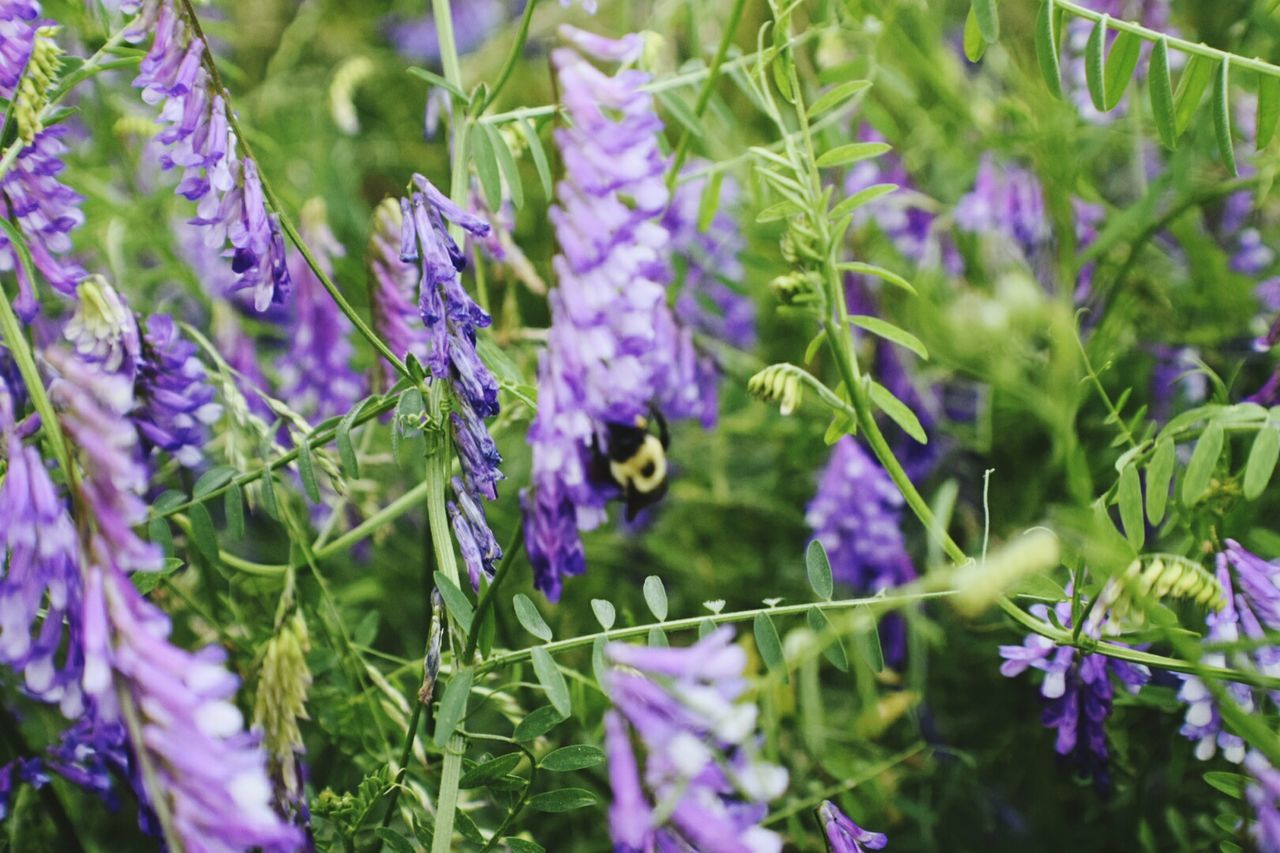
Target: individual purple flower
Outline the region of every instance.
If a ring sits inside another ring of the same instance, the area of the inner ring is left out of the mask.
[[[1091,777],[1102,790],[1109,788],[1108,757],[1105,722],[1111,713],[1114,695],[1111,680],[1113,674],[1133,694],[1151,677],[1146,667],[1095,654],[1081,654],[1072,646],[1058,646],[1040,634],[1030,633],[1021,645],[1001,645],[998,653],[1006,660],[1000,669],[1002,675],[1013,678],[1031,667],[1045,674],[1040,693],[1047,701],[1042,716],[1043,725],[1058,730],[1054,749],[1060,756],[1069,757],[1086,777]],[[1057,620],[1064,627],[1071,628],[1072,601],[1066,600],[1055,605]],[[1047,624],[1049,616],[1047,605],[1037,604],[1031,608],[1032,613]],[[1104,619],[1095,629],[1086,624],[1086,633],[1099,636],[1108,628]]]
[[[364,392],[363,382],[351,365],[353,350],[350,340],[351,324],[301,254],[294,251],[289,257],[290,277],[294,284],[293,313],[289,323],[289,354],[282,362],[280,372],[282,396],[295,410],[317,422],[346,413]],[[304,207],[301,216],[301,233],[323,271],[332,279],[334,258],[344,256],[345,250],[325,223],[323,203],[314,199]]]
[[[593,458],[608,453],[609,424],[633,427],[663,401],[677,399],[681,387],[695,383],[693,359],[681,355],[681,334],[666,300],[671,236],[660,220],[669,200],[664,178],[666,162],[657,145],[661,126],[652,95],[642,88],[650,76],[634,69],[606,75],[573,49],[559,48],[552,55],[570,124],[555,131],[567,175],[557,186],[557,203],[549,212],[561,250],[553,262],[559,283],[549,296],[552,320],[547,347],[539,362],[539,408],[528,437],[533,448],[532,488],[523,495],[526,548],[535,571],[535,584],[550,600],[558,600],[563,576],[584,570],[580,533],[597,527],[606,519],[605,503],[621,494],[614,481],[593,473]],[[636,59],[644,43],[638,35],[612,41],[565,26],[560,31],[583,52],[609,62]]]
[[[191,222],[205,229],[205,244],[212,248],[224,248],[237,279],[233,288],[250,292],[255,310],[264,311],[273,303],[281,303],[292,287],[278,217],[269,212],[255,161],[237,155],[238,142],[230,125],[229,107],[215,90],[204,66],[205,43],[193,34],[172,2],[161,2],[143,12],[156,36],[134,82],[146,103],[161,106],[158,121],[164,128],[156,139],[168,147],[160,162],[165,170],[180,167],[183,171],[176,193],[197,204],[197,215]]]
[[[961,231],[1010,240],[1026,263],[1033,264],[1052,237],[1040,181],[1032,172],[1013,165],[998,166],[990,155],[983,155],[975,181],[974,188],[957,203],[954,213],[955,226]]]
[[[832,802],[825,799],[818,808],[818,815],[826,835],[828,849],[829,853],[863,853],[867,850],[880,850],[886,846],[888,840],[885,834],[868,831],[857,825]]]
[[[132,529],[146,518],[146,508],[139,496],[147,481],[138,434],[126,416],[132,404],[128,380],[81,361],[60,350],[50,350],[45,359],[58,374],[49,391],[70,444],[77,449],[82,475],[78,481],[78,503],[88,509],[84,546],[83,688],[104,723],[136,720],[138,739],[131,739],[130,748],[140,771],[133,775],[141,797],[152,806],[167,836],[191,850],[237,850],[258,847],[268,851],[297,850],[302,836],[273,811],[265,754],[254,736],[245,733],[240,712],[232,702],[238,681],[225,667],[225,653],[216,646],[192,654],[169,643],[169,617],[141,596],[127,574],[158,568],[159,550],[137,539]]]
[[[717,394],[720,370],[713,356],[696,348],[693,335],[702,335],[745,350],[755,344],[755,305],[751,299],[731,286],[744,278],[740,254],[746,244],[736,223],[723,209],[732,205],[737,191],[731,180],[721,186],[720,209],[704,231],[699,228],[699,212],[708,179],[701,177],[686,180],[677,185],[662,221],[671,236],[671,251],[677,267],[678,290],[673,309],[679,326],[679,357],[692,362],[676,372],[695,377],[691,383],[675,383],[660,405],[667,416],[697,418],[705,429],[713,427],[718,413]]]
[[[0,582],[0,661],[24,675],[24,686],[31,695],[49,703],[58,703],[66,716],[73,719],[82,709],[80,678],[83,662],[80,639],[81,590],[79,560],[79,539],[65,503],[36,448],[24,445],[15,422],[13,400],[4,381],[0,379],[0,439],[4,443],[7,469],[0,485],[0,565],[5,566]]]
[[[43,787],[50,781],[39,758],[19,758],[0,766],[0,822],[9,815],[10,798],[15,784],[15,773],[17,782],[26,782],[38,789]]]
[[[119,803],[115,791],[116,777],[128,779],[132,772],[125,727],[121,722],[104,720],[93,708],[89,708],[78,720],[62,733],[58,740],[46,749],[42,759],[45,768],[84,790],[97,795],[113,810]],[[144,801],[143,823],[149,823],[151,819]]]
[[[198,357],[195,345],[181,337],[172,318],[163,314],[155,314],[146,319],[135,389],[137,406],[131,417],[139,431],[145,452],[154,449],[171,454],[178,462],[189,468],[197,467],[203,460],[203,448],[208,439],[209,427],[219,419],[222,409],[216,401],[213,387],[209,384],[206,369]]]
[[[400,258],[403,218],[401,208],[396,199],[388,198],[376,207],[368,251],[370,271],[369,298],[374,329],[395,355],[403,359],[411,354],[421,362],[426,362],[429,343],[427,332],[417,308],[417,292],[421,274],[418,265]],[[384,381],[390,387],[399,376],[393,365],[384,361]]]
[[[452,6],[452,25],[456,47],[459,54],[466,54],[482,46],[504,23],[523,9],[524,3],[507,0],[470,0]],[[413,18],[390,17],[386,25],[387,35],[399,53],[408,59],[425,62],[439,62],[440,52],[436,23],[431,13]]]
[[[784,793],[788,776],[784,769],[759,758],[756,705],[741,700],[747,689],[745,652],[733,642],[732,629],[720,628],[689,648],[640,647],[611,642],[604,653],[611,666],[605,685],[614,707],[605,717],[606,745],[613,799],[610,811],[610,829],[615,851],[712,850],[780,851],[781,837],[761,826],[769,802]],[[644,774],[639,774],[632,735],[644,750]]]
[[[125,299],[100,275],[86,277],[76,289],[76,307],[71,318],[64,327],[63,334],[81,359],[99,364],[108,372],[133,377],[141,349],[141,344],[136,320]]]
[[[0,181],[0,212],[17,226],[25,239],[34,266],[55,290],[70,296],[86,273],[80,265],[67,257],[72,248],[70,233],[85,221],[79,206],[81,197],[60,181],[58,176],[64,168],[61,157],[68,151],[61,138],[68,132],[64,124],[41,131],[31,144],[22,149],[8,172]],[[0,235],[0,271],[14,271],[18,284],[18,294],[13,307],[21,319],[29,323],[38,311],[38,303],[33,282],[29,278],[16,250],[6,235]]]

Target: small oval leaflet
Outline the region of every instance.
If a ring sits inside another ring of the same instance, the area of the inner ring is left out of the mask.
[[[563,675],[558,668],[551,654],[542,646],[535,646],[530,650],[534,669],[537,678],[555,709],[562,716],[567,717],[572,711],[569,691]]]
[[[1152,525],[1158,525],[1164,518],[1176,458],[1173,442],[1165,436],[1158,441],[1147,471],[1147,484],[1146,501],[1147,515]]]
[[[551,630],[532,601],[525,593],[517,593],[513,598],[513,605],[518,621],[527,631],[545,642],[550,641],[554,635]]]
[[[527,807],[536,811],[555,813],[565,812],[595,805],[598,801],[595,794],[585,789],[577,788],[567,788],[547,792],[536,795],[528,800]]]
[[[477,765],[466,772],[462,777],[459,784],[460,788],[469,788],[480,787],[505,776],[513,770],[520,762],[524,754],[516,751],[492,759]]]
[[[1270,424],[1259,432],[1254,440],[1245,469],[1243,491],[1246,498],[1252,500],[1262,494],[1270,480],[1276,467],[1277,460],[1280,456],[1280,427]]]
[[[668,603],[665,588],[661,579],[655,575],[649,575],[644,582],[643,592],[646,603],[650,611],[658,621],[665,621],[668,613]]]
[[[545,734],[565,719],[552,705],[545,705],[534,710],[515,726],[513,737],[516,741],[522,743],[532,740]]]
[[[539,769],[555,772],[565,772],[583,769],[595,766],[603,762],[605,755],[602,749],[595,746],[586,744],[576,744],[560,748],[545,756],[539,763]]]
[[[613,627],[616,617],[616,611],[611,602],[601,599],[591,599],[591,606],[594,614],[598,622],[604,630],[608,631]]]
[[[473,669],[463,669],[450,679],[447,685],[437,713],[434,741],[438,747],[443,748],[455,731],[465,715],[474,673]]]
[[[1183,503],[1188,506],[1192,506],[1202,498],[1209,485],[1210,481],[1223,447],[1224,439],[1224,431],[1221,423],[1214,421],[1207,427],[1197,443],[1187,467],[1183,480],[1181,495]]]
[[[814,538],[806,548],[806,569],[809,582],[812,589],[823,600],[831,600],[833,589],[832,571],[827,552],[821,540]]]
[[[766,613],[756,613],[753,623],[753,630],[756,643],[762,659],[770,670],[783,673],[784,681],[786,670],[780,639],[774,623]]]

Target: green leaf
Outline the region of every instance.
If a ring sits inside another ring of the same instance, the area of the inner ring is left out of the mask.
[[[837,637],[824,648],[822,653],[832,665],[842,672],[847,672],[849,668],[848,660],[840,639]],[[819,608],[813,607],[806,612],[806,617],[809,627],[815,634],[822,635],[829,627],[829,621]]]
[[[833,207],[828,214],[828,218],[833,221],[838,220],[860,207],[895,191],[900,187],[895,184],[883,183],[869,186],[852,195],[845,198]]]
[[[812,539],[806,549],[806,566],[807,576],[811,587],[818,597],[827,601],[831,600],[833,592],[832,570],[826,550],[820,539]]]
[[[592,647],[592,665],[593,673],[598,684],[602,685],[606,682],[609,669],[604,653],[606,642],[604,636],[597,636],[593,642]]]
[[[519,169],[503,135],[491,125],[483,124],[485,131],[496,154],[499,166],[507,184],[513,206],[517,211],[524,207],[524,192],[522,180]]]
[[[275,487],[275,479],[272,471],[265,470],[259,482],[259,492],[264,509],[271,518],[278,520],[280,516]]]
[[[666,591],[662,580],[655,575],[650,575],[644,580],[643,591],[644,598],[650,611],[659,622],[665,621],[668,613],[668,603]]]
[[[807,113],[810,118],[814,118],[836,107],[854,95],[870,87],[872,82],[868,80],[852,80],[837,85],[820,96],[809,106]]]
[[[336,432],[337,445],[342,473],[349,479],[359,478],[359,464],[351,436],[351,431],[362,406],[355,406],[339,422]]]
[[[928,444],[928,438],[914,412],[905,404],[899,400],[886,388],[878,383],[871,381],[869,385],[869,394],[871,401],[908,434],[920,444]]]
[[[445,89],[458,98],[465,104],[469,103],[469,97],[460,89],[441,76],[421,67],[411,67],[407,69],[409,74],[424,80],[432,85]]]
[[[1174,101],[1169,64],[1167,37],[1162,37],[1156,41],[1152,54],[1148,77],[1149,96],[1157,131],[1163,145],[1170,150],[1176,147],[1177,133],[1175,118]]]
[[[218,547],[214,524],[208,511],[203,504],[197,503],[188,508],[187,512],[192,526],[192,538],[197,549],[209,561],[216,564],[218,560]]]
[[[434,576],[435,583],[440,592],[447,610],[464,633],[469,632],[473,618],[473,607],[461,588],[440,571],[435,571]]]
[[[229,466],[218,466],[207,471],[198,478],[193,488],[193,499],[199,501],[229,483],[237,475],[237,470]]]
[[[963,33],[963,51],[967,60],[972,63],[978,63],[985,53],[987,44],[982,35],[975,12],[972,5],[966,17]]]
[[[1163,520],[1176,460],[1175,449],[1172,441],[1167,437],[1163,437],[1157,443],[1147,470],[1147,482],[1146,503],[1147,515],[1152,525],[1157,525]]]
[[[535,842],[520,838],[508,836],[501,839],[500,846],[510,851],[510,853],[545,853],[545,848]]]
[[[1143,40],[1131,32],[1122,30],[1113,43],[1106,61],[1104,81],[1104,92],[1107,111],[1118,105],[1131,78],[1139,58]]]
[[[470,148],[477,175],[487,202],[491,210],[498,210],[502,203],[502,185],[493,136],[497,131],[482,123],[475,126],[479,131],[468,134],[467,138],[471,141]]]
[[[399,832],[388,827],[378,827],[375,834],[393,853],[414,853],[416,848],[406,837]]]
[[[916,289],[905,279],[896,273],[878,266],[862,262],[844,262],[836,265],[838,270],[868,275],[879,278],[904,290],[911,294],[916,296]]]
[[[702,123],[692,109],[686,104],[682,98],[670,90],[663,90],[657,94],[658,99],[665,109],[695,138],[701,139],[704,135]]]
[[[700,198],[697,220],[697,227],[699,232],[706,232],[710,227],[718,212],[721,201],[721,194],[725,171],[715,171],[705,183]]]
[[[1118,488],[1118,499],[1121,519],[1126,537],[1135,551],[1141,551],[1145,542],[1145,531],[1140,480],[1136,468],[1132,465],[1126,465],[1121,473]]]
[[[972,9],[980,32],[984,40],[989,44],[998,43],[1000,31],[996,0],[973,0]]]
[[[529,146],[528,150],[534,162],[545,197],[550,198],[553,193],[553,184],[548,160],[543,146],[536,130],[525,118],[517,123]]]
[[[1062,98],[1061,71],[1058,50],[1058,40],[1056,30],[1057,21],[1055,0],[1046,0],[1038,12],[1035,27],[1035,48],[1037,59],[1042,75],[1051,94],[1058,98]]]
[[[1220,422],[1213,421],[1207,427],[1197,443],[1190,459],[1183,479],[1181,497],[1185,505],[1192,506],[1202,498],[1208,486],[1223,447],[1224,439],[1224,431]]]
[[[1215,61],[1199,54],[1194,54],[1182,72],[1174,98],[1175,131],[1179,136],[1186,130],[1194,113],[1198,107],[1204,92],[1212,81],[1215,69]]]
[[[243,491],[239,485],[232,483],[224,494],[224,509],[228,533],[232,540],[242,540],[245,532],[244,498]]]
[[[769,206],[760,211],[757,215],[755,221],[759,224],[763,224],[784,219],[804,213],[804,208],[791,200],[785,200]]]
[[[666,634],[661,628],[654,626],[649,629],[647,637],[648,645],[652,647],[663,648],[669,647],[669,642]]]
[[[886,143],[878,142],[859,142],[839,146],[824,153],[817,158],[816,165],[820,168],[848,165],[878,156],[890,150],[891,146]]]
[[[784,682],[786,678],[786,669],[780,639],[775,625],[767,613],[761,612],[756,614],[753,624],[753,630],[756,644],[762,659],[771,671],[783,673]]]
[[[532,601],[528,596],[522,593],[517,593],[513,598],[513,605],[518,621],[526,630],[544,642],[551,641],[553,633]]]
[[[1277,121],[1280,117],[1280,78],[1268,75],[1260,75],[1259,85],[1256,136],[1257,149],[1261,150],[1267,146],[1273,137],[1277,126]]]
[[[1087,87],[1094,107],[1100,112],[1106,112],[1106,83],[1104,67],[1104,55],[1108,17],[1104,15],[1096,23],[1085,46],[1084,57]]]
[[[1228,172],[1234,177],[1238,172],[1232,137],[1229,104],[1230,63],[1224,60],[1219,65],[1214,88],[1213,107],[1215,135],[1221,158]]]
[[[157,571],[138,571],[130,575],[130,579],[140,594],[147,595],[153,591],[162,581],[171,576],[184,565],[183,561],[173,558],[168,558],[161,569]]]
[[[598,801],[596,795],[589,790],[578,788],[563,788],[542,793],[531,797],[527,803],[527,807],[535,811],[550,813],[560,813],[587,807],[595,805]]]
[[[173,545],[172,534],[167,520],[162,517],[154,517],[148,523],[148,539],[161,548],[163,554],[167,557],[173,554]]]
[[[542,646],[534,646],[530,651],[534,670],[538,680],[556,711],[566,718],[572,710],[568,685],[550,653]]]
[[[858,633],[855,638],[856,646],[859,654],[872,672],[877,673],[883,672],[886,664],[877,626],[874,618],[868,618],[869,628]],[[870,613],[870,609],[864,606],[863,611]]]
[[[1252,500],[1261,495],[1270,481],[1280,455],[1280,427],[1270,424],[1256,435],[1246,465],[1243,484],[1243,493],[1247,499]]]
[[[929,356],[926,347],[918,338],[893,324],[873,315],[850,315],[849,319],[854,325],[911,351],[921,358],[927,360]]]
[[[576,744],[563,747],[552,752],[543,758],[539,763],[539,769],[555,772],[569,772],[588,768],[598,765],[604,761],[606,755],[600,748],[585,744]]]
[[[443,748],[460,724],[465,716],[475,670],[468,668],[460,671],[450,678],[440,703],[435,725],[434,740],[437,747]]]
[[[716,631],[716,625],[710,618],[703,618],[698,624],[698,639],[703,639]]]
[[[594,614],[601,627],[606,631],[610,630],[614,625],[616,617],[616,612],[614,607],[611,602],[601,599],[591,599],[591,606]]]
[[[314,503],[318,503],[322,500],[317,483],[314,466],[314,460],[311,448],[307,441],[301,441],[297,446],[298,452],[297,459],[299,472],[306,495]]]
[[[155,513],[167,513],[187,502],[186,495],[181,492],[174,490],[166,490],[158,496],[151,506]]]
[[[458,786],[463,789],[480,787],[505,776],[516,768],[523,757],[523,752],[513,752],[492,759],[477,765],[466,772],[462,777]]]
[[[1210,771],[1205,773],[1203,777],[1205,782],[1217,790],[1235,799],[1242,799],[1245,787],[1249,781],[1248,777],[1238,773],[1223,771]]]
[[[514,731],[513,737],[517,742],[524,743],[535,739],[545,734],[557,725],[564,721],[565,717],[550,704],[536,709],[517,724]]]

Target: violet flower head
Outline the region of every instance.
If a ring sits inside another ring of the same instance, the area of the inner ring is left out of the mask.
[[[720,628],[689,648],[659,648],[610,643],[604,653],[612,668],[606,678],[606,688],[615,707],[605,717],[606,745],[613,799],[610,811],[610,830],[615,850],[715,850],[780,851],[781,837],[761,826],[769,802],[784,793],[788,781],[785,769],[763,761],[759,755],[755,704],[739,701],[746,690],[746,653],[734,643],[732,629]],[[632,736],[643,749],[645,773],[639,774]]]
[[[428,335],[416,305],[418,284],[421,276],[418,266],[400,258],[403,216],[400,205],[395,199],[386,198],[376,207],[368,251],[370,268],[369,293],[373,328],[394,354],[403,359],[410,355],[425,363],[429,346]],[[395,368],[383,360],[384,381],[389,387],[399,378]]]
[[[1280,772],[1258,751],[1250,750],[1243,761],[1243,767],[1249,777],[1244,792],[1246,801],[1254,811],[1254,819],[1250,832],[1260,852],[1271,853],[1280,850]]]
[[[220,418],[222,409],[216,401],[213,387],[209,384],[206,369],[198,357],[195,345],[181,337],[172,318],[162,313],[147,317],[135,387],[137,402],[132,418],[139,431],[144,451],[159,450],[170,454],[181,464],[189,468],[196,468],[204,460],[203,449],[208,440],[210,426]]]
[[[66,716],[75,717],[82,709],[80,678],[83,662],[80,639],[81,598],[79,560],[79,540],[64,499],[53,482],[36,448],[23,445],[5,382],[0,379],[0,437],[5,449],[7,470],[0,483],[0,552],[0,565],[6,567],[0,581],[0,661],[23,675],[26,692],[46,702],[58,703]]]
[[[141,596],[127,573],[158,568],[159,550],[137,539],[132,529],[145,518],[146,507],[139,498],[147,479],[139,448],[141,441],[128,416],[132,403],[129,380],[80,361],[60,350],[50,350],[45,357],[58,374],[49,391],[70,444],[79,449],[79,496],[93,523],[84,546],[83,689],[106,724],[126,719],[120,702],[128,702],[141,727],[141,740],[130,743],[132,755],[148,771],[132,774],[141,799],[150,804],[168,832],[189,849],[232,850],[259,847],[268,851],[297,850],[301,835],[273,812],[265,755],[256,738],[245,733],[240,713],[232,701],[238,680],[226,669],[223,650],[214,646],[194,654],[171,645],[169,617]]]
[[[76,308],[62,333],[82,360],[100,365],[105,371],[133,378],[140,352],[141,344],[136,320],[125,299],[102,276],[94,275],[86,278],[76,289]]]
[[[58,125],[39,132],[31,144],[21,150],[9,171],[0,182],[1,212],[13,221],[25,238],[35,268],[60,293],[70,295],[87,273],[79,264],[67,257],[72,248],[70,233],[85,221],[79,206],[82,198],[58,179],[65,165],[61,160],[67,149],[61,138],[68,132],[66,125]],[[13,271],[18,281],[18,294],[13,307],[23,322],[30,322],[39,309],[35,288],[8,237],[0,234],[0,271]]]
[[[833,803],[828,800],[822,802],[818,809],[818,815],[825,833],[829,853],[863,853],[867,850],[881,850],[887,845],[888,840],[885,834],[866,830],[857,825]]]
[[[289,324],[290,349],[280,368],[282,396],[295,410],[316,421],[344,414],[364,393],[364,383],[351,365],[353,347],[350,341],[352,326],[300,253],[294,252],[289,255],[290,278],[294,284],[293,315]],[[334,258],[344,255],[345,251],[325,222],[323,203],[316,199],[303,206],[300,230],[322,270],[332,279]]]
[[[1001,645],[998,652],[1005,660],[1000,669],[1002,675],[1013,678],[1031,667],[1045,673],[1040,693],[1047,702],[1042,715],[1043,725],[1058,730],[1054,749],[1060,756],[1067,757],[1102,790],[1109,789],[1108,750],[1104,723],[1111,713],[1114,693],[1110,677],[1114,675],[1132,693],[1136,693],[1150,678],[1147,667],[1093,654],[1081,654],[1072,646],[1059,646],[1038,634],[1030,633],[1021,645]],[[1055,605],[1055,613],[1061,626],[1071,628],[1071,600]],[[1106,631],[1107,626],[1104,620],[1095,627],[1086,624],[1085,631],[1096,638]],[[1038,604],[1031,608],[1032,613],[1048,624],[1047,605]]]
[[[401,199],[401,261],[417,263],[419,312],[426,329],[425,364],[435,379],[447,379],[456,404],[449,416],[463,476],[452,480],[455,501],[448,505],[450,520],[473,586],[478,588],[482,574],[491,578],[502,553],[487,523],[480,499],[496,500],[496,483],[502,479],[500,456],[484,422],[499,412],[497,380],[476,353],[477,330],[490,324],[490,316],[476,304],[462,286],[459,273],[466,267],[464,254],[445,228],[448,220],[474,236],[487,235],[490,226],[456,206],[421,175],[414,174],[412,199]],[[393,277],[374,285],[384,304],[374,312],[384,317],[383,323],[404,323],[402,278]],[[398,275],[388,262],[386,270],[390,276]]]
[[[547,347],[539,362],[539,409],[528,436],[533,449],[532,489],[523,494],[526,545],[535,573],[535,584],[552,601],[559,599],[562,577],[584,571],[580,533],[597,527],[606,519],[605,504],[620,493],[615,483],[592,473],[594,454],[608,452],[608,424],[633,425],[653,407],[680,397],[678,389],[696,382],[692,372],[697,362],[680,349],[681,334],[666,301],[671,236],[660,220],[669,200],[663,176],[667,164],[657,145],[661,126],[652,95],[642,89],[650,75],[627,68],[609,76],[585,59],[584,53],[605,61],[630,62],[638,57],[644,43],[638,35],[612,41],[565,26],[560,32],[579,49],[559,48],[552,55],[570,125],[555,131],[567,174],[557,187],[557,203],[549,212],[561,248],[553,263],[559,283],[549,296],[552,320]]]
[[[179,167],[183,170],[176,192],[197,204],[197,215],[191,222],[205,229],[206,246],[223,249],[237,278],[234,289],[250,291],[255,309],[263,312],[273,303],[281,303],[292,287],[278,217],[269,212],[255,161],[237,155],[238,142],[230,124],[229,107],[216,91],[204,66],[205,52],[204,42],[192,32],[172,3],[160,3],[157,11],[150,7],[144,17],[153,14],[154,41],[134,81],[146,103],[161,106],[158,121],[164,128],[156,139],[168,148],[161,158],[161,166],[167,170]]]
[[[744,270],[739,256],[746,244],[736,223],[722,208],[732,205],[737,189],[730,179],[721,186],[720,208],[704,232],[698,228],[698,214],[707,181],[705,177],[683,181],[677,186],[661,223],[671,235],[671,251],[677,266],[678,294],[673,305],[679,334],[678,357],[691,362],[677,373],[694,376],[692,382],[674,383],[661,407],[667,416],[696,418],[705,429],[714,426],[718,411],[717,390],[721,371],[713,356],[696,348],[693,335],[700,334],[737,348],[748,349],[755,344],[755,306],[752,300],[734,287],[742,281]]]
[[[452,6],[452,25],[457,52],[466,54],[480,47],[513,15],[519,14],[525,4],[508,0],[470,0]],[[440,50],[436,23],[432,13],[412,18],[390,17],[386,25],[388,38],[399,53],[408,59],[425,62],[439,62]]]
[[[12,100],[33,48],[36,30],[40,24],[41,6],[38,0],[0,0],[0,97]]]
[[[1040,250],[1050,242],[1051,234],[1042,188],[1037,177],[1029,171],[1013,165],[998,165],[990,155],[984,155],[975,180],[974,188],[957,203],[954,213],[956,227],[962,231],[1011,240],[1028,263],[1034,263]]]

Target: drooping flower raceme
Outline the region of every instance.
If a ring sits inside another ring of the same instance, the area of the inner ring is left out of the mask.
[[[420,362],[425,362],[428,350],[428,335],[417,307],[417,291],[421,273],[417,265],[400,257],[403,218],[401,208],[396,199],[386,198],[376,207],[368,250],[368,260],[370,269],[369,294],[373,328],[394,354],[403,359],[412,354]],[[383,360],[384,381],[389,386],[395,382],[397,375],[394,366]]]
[[[615,708],[605,715],[606,749],[613,800],[610,810],[610,832],[617,851],[700,850],[780,851],[781,838],[760,825],[767,812],[767,803],[784,793],[788,777],[785,769],[765,762],[758,756],[757,708],[741,699],[747,687],[744,675],[747,658],[728,627],[719,629],[688,648],[641,647],[618,643],[608,645],[604,653],[611,666],[605,686]],[[644,774],[639,773],[633,735],[644,754]]]
[[[273,811],[265,755],[256,738],[244,733],[241,714],[232,702],[238,680],[226,669],[224,652],[215,646],[193,654],[171,644],[168,616],[142,597],[127,574],[159,568],[160,550],[138,539],[132,529],[146,518],[146,507],[139,496],[147,481],[139,436],[126,416],[133,403],[130,381],[55,349],[46,352],[46,360],[57,373],[49,394],[60,413],[60,426],[77,452],[82,475],[77,481],[78,503],[87,509],[89,526],[83,546],[84,607],[83,632],[85,659],[83,688],[105,723],[135,721],[138,728],[130,733],[140,800],[150,804],[162,827],[190,850],[297,850],[302,837]]]
[[[1146,667],[1095,654],[1082,654],[1070,646],[1058,646],[1040,634],[1030,633],[1021,645],[1001,645],[999,651],[1005,661],[1000,670],[1005,677],[1014,677],[1032,667],[1045,673],[1040,693],[1047,701],[1042,716],[1043,725],[1058,730],[1054,750],[1061,756],[1070,757],[1083,774],[1104,790],[1109,786],[1108,757],[1105,722],[1111,713],[1114,693],[1110,678],[1114,675],[1131,692],[1136,693],[1151,675]],[[1071,628],[1071,603],[1069,599],[1055,605],[1055,615],[1062,626]],[[1048,608],[1041,603],[1030,608],[1033,614],[1048,625]],[[1108,628],[1104,619],[1095,629],[1086,624],[1085,632],[1098,638]]]
[[[191,222],[205,229],[206,245],[225,249],[237,278],[235,289],[251,292],[254,307],[260,312],[285,299],[291,286],[283,239],[276,215],[268,211],[256,163],[238,152],[238,141],[230,125],[229,108],[220,92],[216,92],[205,66],[205,43],[192,32],[171,0],[148,3],[133,32],[140,38],[150,30],[156,34],[133,85],[141,89],[144,102],[160,106],[159,123],[165,127],[156,139],[168,148],[160,162],[164,169],[182,168],[182,176],[176,192],[197,204],[197,215]]]
[[[620,493],[616,483],[593,475],[593,457],[608,452],[608,424],[632,427],[684,383],[693,383],[693,360],[680,358],[680,337],[666,299],[670,237],[660,218],[669,203],[664,179],[665,162],[656,142],[661,126],[652,96],[641,88],[650,77],[638,70],[622,70],[611,76],[600,71],[575,50],[560,47],[552,55],[570,125],[555,132],[567,173],[557,186],[557,203],[549,213],[561,248],[553,263],[559,283],[549,296],[552,320],[547,347],[539,362],[539,411],[528,436],[533,449],[532,488],[523,494],[526,548],[535,571],[535,584],[552,600],[558,599],[563,577],[585,571],[580,531],[592,530],[605,520],[605,504]],[[639,35],[612,42],[565,26],[561,32],[584,52],[606,61],[634,61],[643,47]]]
[[[351,324],[328,293],[319,278],[299,252],[289,254],[290,277],[295,287],[289,324],[289,355],[282,363],[280,371],[282,397],[297,411],[316,422],[344,414],[363,393],[363,381],[351,366],[353,348],[350,342]],[[300,232],[324,273],[333,278],[333,258],[344,255],[345,251],[325,222],[323,203],[315,198],[304,206],[300,219]]]
[[[492,576],[502,552],[487,523],[479,498],[496,500],[496,483],[502,478],[500,456],[484,422],[499,412],[497,381],[476,352],[477,330],[490,324],[490,317],[463,289],[459,273],[465,268],[465,257],[446,229],[446,221],[453,222],[472,235],[481,236],[490,230],[485,223],[457,207],[422,176],[414,174],[412,198],[401,200],[401,260],[418,264],[418,309],[426,328],[425,365],[436,379],[447,380],[456,404],[449,418],[463,476],[451,480],[455,500],[448,505],[450,520],[473,586],[478,588],[481,575]],[[403,321],[403,293],[398,278],[379,285],[374,298],[386,298],[390,302],[375,310],[376,315]]]
[[[817,811],[826,836],[829,853],[863,853],[867,850],[881,850],[887,845],[887,837],[882,833],[871,832],[858,826],[831,801],[823,801]]]
[[[954,215],[956,227],[961,231],[1009,238],[1028,264],[1034,265],[1040,251],[1050,240],[1051,232],[1040,182],[1033,173],[1012,165],[998,166],[990,155],[984,155],[975,180],[974,188],[956,204]]]

